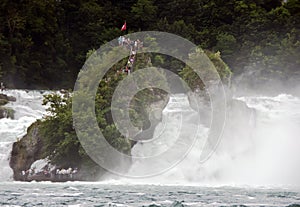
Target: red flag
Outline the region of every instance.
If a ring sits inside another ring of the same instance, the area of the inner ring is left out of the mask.
[[[121,29],[121,31],[125,31],[126,29],[126,21],[125,21]]]

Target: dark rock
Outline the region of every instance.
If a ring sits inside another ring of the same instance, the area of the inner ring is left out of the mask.
[[[0,119],[3,118],[9,118],[13,119],[14,117],[14,110],[9,108],[4,107],[0,107]]]
[[[7,96],[6,94],[0,94],[0,119],[3,118],[14,118],[14,111],[11,109],[10,108],[2,107],[1,106],[5,105],[10,101],[16,101],[16,98],[11,96]]]
[[[76,166],[79,170],[75,177],[73,177],[45,176],[42,174],[36,174],[32,176],[25,175],[27,176],[22,175],[22,171],[28,171],[34,162],[40,159],[45,159],[43,152],[45,151],[44,148],[45,147],[41,133],[41,125],[42,121],[39,120],[34,123],[28,128],[27,133],[23,138],[13,143],[10,161],[9,165],[13,170],[13,176],[14,180],[19,181],[42,181],[63,182],[77,180],[94,181],[99,179],[106,171],[97,164],[92,162],[82,163],[78,160],[78,166]],[[55,165],[58,169],[71,167],[69,166]]]
[[[13,170],[13,176],[14,180],[18,180],[20,181],[24,180],[22,173],[23,169],[25,171],[29,169],[32,163],[37,160],[43,158],[42,155],[43,150],[42,149],[42,144],[40,135],[39,130],[40,121],[37,121],[28,128],[27,133],[22,139],[15,142],[13,144],[10,161],[10,166]]]
[[[0,99],[4,99],[7,100],[8,98],[8,96],[4,94],[0,94]]]
[[[148,140],[152,138],[153,138],[154,131],[157,125],[161,122],[162,118],[162,112],[163,110],[166,106],[169,100],[169,96],[163,96],[165,97],[161,97],[161,100],[151,103],[150,106],[147,107],[147,113],[149,114],[148,118],[150,122],[150,124],[147,128],[142,130],[141,132],[136,135],[135,136],[133,140],[137,141],[144,140]]]
[[[9,96],[5,94],[0,93],[0,100],[3,99],[9,101],[15,102],[17,100],[16,97],[10,96]]]
[[[0,99],[0,106],[4,105],[8,103],[8,100],[6,99]]]
[[[172,203],[170,207],[184,207],[183,201],[179,202],[180,201],[176,201]]]
[[[16,101],[16,98],[12,96],[8,96],[5,94],[0,94],[0,100],[4,100],[14,102]],[[1,102],[0,105],[2,105]]]
[[[76,178],[57,178],[57,176],[52,176],[48,177],[43,175],[26,176],[22,175],[22,171],[27,171],[36,160],[43,159],[45,158],[43,153],[44,151],[45,144],[43,143],[43,139],[41,131],[42,121],[37,121],[28,128],[27,133],[24,137],[13,144],[10,161],[10,166],[13,170],[13,176],[14,180],[21,181],[29,181],[33,180],[38,181],[46,181],[61,182],[73,180],[78,180],[93,181],[101,179],[102,177],[107,171],[100,166],[88,157],[78,161],[78,166],[67,166],[68,160],[63,161],[64,164],[55,163],[55,167],[59,169],[71,167],[78,168],[78,172]],[[150,120],[152,125],[151,129],[156,126],[158,122],[154,120],[160,120],[162,116],[162,111],[166,105],[168,101],[168,97],[166,95],[162,100],[152,103],[149,108],[147,108],[150,116]]]
[[[13,102],[17,101],[16,100],[16,98],[12,96],[8,96],[8,101]]]

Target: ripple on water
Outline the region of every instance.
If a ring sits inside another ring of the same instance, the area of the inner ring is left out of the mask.
[[[88,207],[101,206],[110,207],[115,206],[138,207],[144,206],[147,207],[156,205],[162,207],[179,207],[218,206],[269,206],[282,206],[299,207],[299,201],[300,195],[299,191],[294,190],[282,189],[272,190],[274,189],[236,188],[213,188],[174,186],[113,186],[103,185],[73,184],[31,183],[27,184],[10,182],[12,183],[0,183],[0,189],[6,189],[0,193],[0,206],[31,206],[73,206]]]

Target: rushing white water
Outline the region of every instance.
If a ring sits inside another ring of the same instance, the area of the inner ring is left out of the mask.
[[[173,184],[200,184],[259,185],[300,185],[300,127],[300,99],[290,95],[283,94],[273,97],[254,96],[250,97],[236,97],[233,102],[228,104],[228,115],[223,137],[215,153],[209,160],[204,163],[200,163],[199,159],[204,140],[206,140],[209,129],[201,125],[201,129],[196,142],[192,149],[182,162],[177,165],[167,172],[151,177],[146,177],[142,179],[124,179],[110,182]],[[167,144],[178,135],[176,128],[167,126],[159,144],[155,143],[139,144],[135,145],[132,151],[133,156],[140,156],[146,153],[148,156],[155,153],[163,146],[171,146]],[[171,100],[164,110],[163,114],[164,118],[173,116],[181,110],[191,109],[187,100],[180,97],[174,97],[175,100],[180,100],[174,108],[174,100]],[[140,163],[133,163],[130,172],[145,170],[146,171],[152,168],[152,165],[142,169]],[[170,126],[176,126],[176,122],[182,122],[174,117],[168,124]],[[168,162],[167,158],[161,157],[161,162]],[[185,135],[193,134],[193,131],[185,131]],[[192,125],[194,121],[190,120],[190,122],[185,122],[186,125]],[[160,125],[158,125],[154,135],[159,131]]]
[[[16,141],[26,134],[27,128],[34,122],[38,119],[42,118],[43,114],[45,114],[45,106],[42,106],[43,95],[47,92],[37,91],[13,90],[6,90],[0,93],[2,93],[16,98],[16,102],[10,102],[4,107],[8,107],[15,110],[14,119],[6,118],[0,119],[0,174],[0,181],[6,181],[12,179],[12,170],[9,166],[9,160],[10,154],[12,147],[12,143]]]
[[[141,176],[158,174],[176,165],[180,160],[184,159],[186,155],[197,139],[204,138],[203,133],[207,133],[203,126],[200,124],[200,120],[197,112],[190,107],[188,97],[183,94],[178,94],[174,96],[171,96],[169,101],[162,113],[162,122],[156,126],[153,138],[150,140],[139,142],[132,148],[132,156],[142,158],[137,160],[133,159],[134,165],[127,174],[134,177],[137,176]],[[143,158],[153,157],[151,156],[157,156],[157,158],[151,159],[149,161]]]
[[[291,95],[282,94],[274,97],[242,97],[238,99],[243,101],[251,108],[256,109],[256,123],[254,128],[250,131],[253,143],[253,147],[251,148],[251,154],[247,156],[240,156],[231,167],[231,171],[235,172],[226,178],[239,182],[261,184],[279,184],[300,185],[300,178],[299,174],[300,168],[300,127],[300,99]],[[233,179],[235,177],[238,179]]]
[[[183,120],[183,131],[181,135],[189,139],[189,135],[194,133],[195,129],[200,129],[195,143],[193,143],[193,147],[180,163],[168,171],[156,176],[139,179],[119,179],[116,183],[147,183],[170,184],[203,184],[231,184],[270,185],[276,184],[283,185],[289,184],[300,185],[300,168],[300,99],[292,95],[282,94],[273,97],[262,96],[240,97],[235,98],[238,104],[229,104],[228,111],[228,117],[223,137],[214,155],[205,163],[199,163],[201,150],[209,132],[209,128],[204,125],[197,126],[197,113],[190,107],[187,96],[179,95],[172,98],[163,112],[163,122],[156,127],[153,140],[147,140],[142,144],[136,144],[132,150],[133,156],[141,157],[145,156],[158,155],[174,144],[178,138],[178,127]],[[9,166],[9,159],[12,143],[25,134],[29,125],[45,114],[45,108],[42,104],[43,91],[6,90],[5,94],[16,97],[17,101],[8,103],[5,107],[10,107],[16,111],[14,119],[0,119],[0,181],[11,180],[12,172]],[[133,163],[130,172],[136,172],[147,171],[154,166],[141,167],[141,163]],[[160,163],[168,163],[171,157],[161,157]],[[177,148],[172,153],[182,150]]]

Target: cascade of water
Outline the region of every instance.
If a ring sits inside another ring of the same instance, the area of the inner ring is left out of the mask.
[[[299,126],[300,122],[300,99],[289,95],[283,94],[273,97],[261,97],[256,96],[248,97],[239,97],[234,99],[240,104],[233,104],[228,111],[228,118],[222,139],[215,153],[209,160],[204,163],[199,163],[199,158],[203,144],[207,136],[209,129],[201,125],[197,140],[192,149],[182,161],[167,172],[151,177],[135,180],[122,179],[127,182],[134,182],[168,184],[213,184],[244,184],[273,185],[300,184],[299,172],[300,168],[300,153],[299,149],[300,145],[300,130]],[[180,95],[174,95],[170,100],[163,112],[163,119],[167,123],[166,127],[158,140],[155,139],[156,134],[161,131],[162,124],[159,124],[155,129],[153,142],[136,144],[132,150],[133,156],[148,156],[156,154],[161,150],[166,150],[170,145],[174,137],[178,137],[178,126],[183,121],[175,116],[180,112],[191,110],[187,97]],[[146,171],[156,166],[142,166],[140,162],[135,162],[132,166],[129,173],[131,176],[135,172]],[[184,133],[187,138],[192,132],[196,114],[194,113],[194,118],[187,119],[183,122],[185,126]],[[168,157],[161,157],[159,162],[169,162]]]
[[[186,161],[191,155],[191,154],[199,159],[201,153],[197,152],[190,152],[190,151],[194,145],[201,149],[207,137],[207,130],[204,126],[200,124],[200,120],[199,113],[190,107],[188,96],[184,94],[175,94],[170,96],[169,102],[162,112],[163,115],[161,123],[156,126],[153,137],[152,139],[138,142],[132,149],[133,160],[133,164],[127,175],[132,177],[145,175],[149,175],[157,173],[159,175],[148,178],[143,182],[155,182],[164,183],[168,182],[172,183],[177,182],[180,180],[184,180],[189,176],[188,173],[192,168],[187,166],[183,168],[177,166],[186,165],[191,166],[191,163],[186,163]],[[157,156],[157,158],[149,161],[143,158],[153,157]],[[161,172],[168,169],[172,169],[164,173]],[[135,160],[135,157],[140,158]],[[178,170],[180,169],[187,169],[185,170]]]
[[[264,184],[285,184],[300,185],[300,179],[299,175],[300,165],[300,153],[299,149],[300,145],[300,139],[299,135],[300,131],[300,98],[285,94],[281,94],[274,97],[258,97],[254,96],[250,97],[241,97],[237,99],[245,102],[248,107],[255,109],[256,113],[256,120],[255,127],[250,131],[253,142],[251,149],[250,147],[251,153],[246,156],[241,155],[235,162],[235,167],[231,164],[231,175],[226,177],[227,179],[245,183]],[[239,179],[232,179],[235,177]]]
[[[210,129],[199,123],[199,114],[190,107],[187,95],[177,94],[170,98],[169,103],[163,111],[162,123],[158,124],[155,130],[153,139],[137,143],[132,150],[132,156],[137,157],[147,157],[164,153],[168,149],[173,147],[168,156],[162,156],[156,165],[167,165],[184,149],[185,144],[190,144],[191,139],[196,139],[191,148],[180,163],[175,163],[170,170],[155,176],[129,182],[161,183],[172,184],[176,183],[183,184],[209,183],[220,184],[232,183],[241,184],[299,184],[300,156],[299,148],[300,144],[299,134],[300,114],[300,98],[284,94],[272,97],[253,96],[249,97],[239,97],[235,99],[250,107],[246,115],[240,105],[233,105],[229,112],[228,122],[221,142],[213,156],[205,163],[199,163],[200,152]],[[0,118],[0,181],[11,180],[12,172],[8,164],[12,143],[25,134],[28,127],[37,119],[41,118],[45,112],[45,107],[41,105],[44,92],[16,90],[10,90],[3,92],[8,95],[16,97],[17,101],[5,105],[15,110],[15,119]],[[129,172],[130,175],[139,174],[149,171],[156,167],[139,162],[134,162]],[[197,137],[189,137],[192,133],[198,130]],[[242,118],[249,115],[249,119]]]
[[[14,115],[14,119],[6,118],[0,119],[0,167],[0,181],[4,181],[11,180],[12,175],[12,171],[9,165],[9,158],[12,147],[12,143],[26,134],[26,131],[29,126],[38,119],[42,118],[43,114],[45,114],[45,106],[42,106],[43,95],[49,92],[37,91],[13,90],[7,90],[2,92],[3,93],[9,96],[12,96],[16,98],[16,102],[10,102],[4,107],[9,107],[15,111]]]

